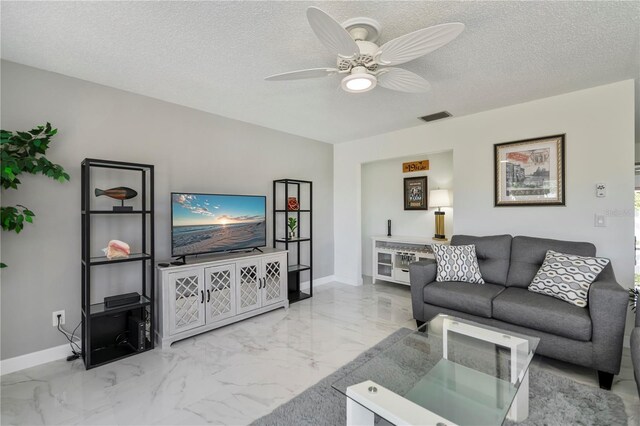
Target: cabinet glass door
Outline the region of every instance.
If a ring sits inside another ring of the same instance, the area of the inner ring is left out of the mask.
[[[170,305],[170,334],[174,334],[204,325],[205,321],[204,289],[202,271],[187,271],[172,273],[170,275],[169,299]]]
[[[380,263],[378,263],[377,268],[377,274],[378,276],[387,277],[391,277],[393,268],[392,265]]]
[[[261,301],[259,285],[261,285],[260,274],[260,264],[259,260],[253,260],[251,261],[237,262],[236,271],[238,279],[236,288],[237,306],[237,313],[242,313],[261,307]]]
[[[273,258],[267,258],[263,259],[263,280],[262,289],[263,306],[282,301],[286,296],[283,284],[284,280],[283,273],[283,266],[286,262],[280,257]]]
[[[236,311],[236,297],[234,289],[235,275],[235,264],[205,268],[206,288],[206,313],[207,323],[212,323],[235,315]]]

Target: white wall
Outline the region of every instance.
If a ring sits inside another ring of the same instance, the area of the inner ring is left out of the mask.
[[[632,286],[633,278],[634,254],[633,195],[634,173],[634,81],[628,80],[616,83],[462,117],[450,119],[338,145],[334,149],[334,196],[335,274],[343,281],[355,285],[361,283],[362,268],[361,255],[361,164],[391,158],[452,149],[454,170],[453,179],[455,220],[452,232],[479,235],[505,233],[594,242],[600,255],[611,258],[619,282],[626,287]],[[493,144],[566,132],[566,207],[521,207],[497,208],[493,206]],[[608,196],[602,200],[595,197],[594,186],[598,181],[608,184]],[[594,228],[594,213],[607,214],[607,228]]]
[[[170,256],[170,191],[180,191],[268,195],[267,206],[271,209],[272,180],[282,178],[296,178],[314,181],[314,277],[333,275],[333,224],[332,145],[225,118],[61,75],[3,61],[1,65],[2,79],[2,129],[27,130],[49,121],[60,130],[47,154],[50,160],[62,164],[71,175],[70,183],[61,184],[41,176],[21,176],[22,184],[18,191],[7,190],[2,193],[2,205],[24,204],[36,212],[36,221],[19,235],[2,232],[2,259],[10,267],[1,271],[1,358],[5,359],[63,344],[65,340],[51,325],[52,311],[65,309],[67,326],[75,327],[80,318],[80,162],[86,157],[155,164],[156,228],[156,255],[159,260]],[[271,244],[271,221],[268,213],[267,226],[268,244]]]
[[[371,237],[375,235],[387,235],[387,220],[392,219],[392,235],[397,236],[410,236],[433,237],[435,230],[434,212],[438,209],[430,209],[426,211],[418,211],[404,210],[403,186],[404,178],[408,177],[427,176],[428,190],[437,189],[451,189],[453,177],[453,154],[451,150],[441,153],[416,155],[412,156],[368,163],[362,165],[362,255],[363,274],[372,276],[372,246]],[[406,173],[402,173],[402,162],[416,161],[429,159],[429,171]],[[445,213],[445,232],[448,237],[452,229],[453,217],[453,209],[447,207],[442,209]]]

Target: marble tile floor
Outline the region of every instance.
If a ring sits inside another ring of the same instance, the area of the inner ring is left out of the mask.
[[[371,286],[370,281],[359,288],[334,282],[317,288],[312,299],[291,305],[288,311],[281,309],[176,343],[169,349],[152,351],[87,371],[80,360],[69,363],[62,360],[1,376],[0,424],[80,424],[134,425],[149,424],[179,425],[208,423],[235,425],[246,424],[268,413],[343,365],[400,327],[416,328],[411,313],[409,287],[381,282]],[[629,350],[624,349],[622,373],[616,377],[612,391],[623,398],[632,426],[640,421],[640,404],[633,379]],[[596,387],[597,380],[593,371],[537,356],[534,361],[538,366]]]

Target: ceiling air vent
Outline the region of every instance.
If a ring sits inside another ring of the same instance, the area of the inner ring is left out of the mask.
[[[424,116],[418,118],[426,122],[429,122],[438,120],[446,118],[451,116],[453,115],[446,111],[441,111],[443,112],[440,112]]]

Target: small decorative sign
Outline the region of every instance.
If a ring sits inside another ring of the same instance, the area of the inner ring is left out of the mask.
[[[403,173],[416,172],[421,171],[425,171],[429,170],[429,160],[424,160],[420,161],[408,162],[402,164],[403,169]]]

